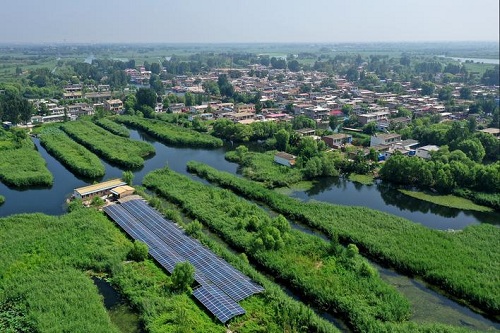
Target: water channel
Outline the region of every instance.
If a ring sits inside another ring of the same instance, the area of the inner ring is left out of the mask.
[[[310,190],[293,192],[292,196],[305,200],[318,200],[347,205],[360,205],[394,214],[435,229],[460,229],[470,224],[489,223],[499,223],[500,219],[498,213],[477,213],[445,208],[405,196],[395,189],[380,183],[370,186],[361,185],[342,179],[331,178],[315,184]],[[414,320],[422,322],[429,321],[441,322],[469,328],[500,330],[500,324],[491,321],[430,289],[422,282],[408,278],[386,268],[377,267],[382,277],[408,297],[412,305]],[[37,148],[46,161],[48,168],[54,176],[54,185],[50,188],[32,188],[24,190],[12,189],[0,183],[0,193],[7,199],[0,209],[0,217],[13,214],[39,212],[52,215],[59,215],[65,213],[65,199],[70,196],[74,188],[90,184],[90,180],[77,178],[42,148],[38,140],[34,139]],[[149,172],[167,165],[176,172],[189,175],[186,170],[186,163],[191,160],[200,161],[220,170],[236,174],[238,170],[237,165],[226,161],[223,156],[229,147],[210,150],[170,147],[164,145],[143,133],[131,129],[131,138],[150,142],[156,148],[156,155],[146,161],[143,168],[134,172],[134,184],[140,184],[144,176]],[[103,161],[106,171],[104,180],[122,176],[122,170]]]

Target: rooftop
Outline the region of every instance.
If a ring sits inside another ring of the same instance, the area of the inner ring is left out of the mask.
[[[120,179],[113,179],[107,181],[96,184],[91,185],[78,188],[77,187],[74,191],[76,192],[82,196],[92,193],[124,185],[126,185],[127,184]]]

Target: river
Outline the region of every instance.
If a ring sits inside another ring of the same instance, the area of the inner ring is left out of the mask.
[[[357,205],[361,203],[365,206],[401,216],[418,223],[437,229],[460,229],[470,224],[493,223],[497,215],[447,209],[405,196],[398,191],[381,183],[370,186],[362,185],[343,179],[331,178],[315,184],[310,190],[293,192],[293,196],[305,200],[311,199],[350,205]],[[12,189],[0,183],[0,193],[7,199],[0,209],[0,216],[22,213],[40,212],[52,215],[62,215],[65,211],[65,200],[71,195],[74,188],[84,186],[93,181],[77,178],[44,150],[37,139],[33,139],[37,148],[46,161],[48,168],[54,176],[54,185],[50,188],[28,189],[24,190]],[[421,322],[433,320],[460,326],[483,329],[493,328],[500,329],[499,325],[488,320],[464,307],[429,289],[423,283],[398,274],[393,271],[378,267],[381,276],[408,297],[414,309],[413,319]],[[200,161],[220,170],[235,174],[238,170],[238,166],[225,160],[224,155],[228,147],[211,150],[169,147],[158,142],[146,134],[131,129],[131,138],[149,142],[156,148],[156,154],[146,161],[142,169],[134,171],[134,184],[140,184],[144,176],[150,171],[167,166],[177,172],[187,175],[186,163],[191,160]],[[103,161],[106,171],[105,179],[120,177],[124,171]]]
[[[461,62],[471,61],[475,63],[493,64],[497,65],[500,63],[500,59],[484,58],[471,58],[455,57],[451,57],[443,55],[440,55],[437,57],[451,59]]]
[[[500,223],[500,213],[485,213],[466,211],[444,207],[406,196],[390,186],[380,183],[370,186],[363,185],[340,178],[327,178],[317,183],[309,190],[292,192],[292,196],[305,200],[316,200],[345,205],[361,205],[399,216],[435,229],[461,229],[470,224],[489,223],[496,224]],[[46,161],[48,168],[54,176],[54,185],[50,188],[32,188],[24,190],[12,189],[0,183],[0,193],[5,197],[6,201],[0,208],[0,217],[18,213],[40,212],[52,215],[59,215],[65,213],[65,201],[72,193],[74,188],[85,186],[93,181],[77,178],[44,150],[37,139],[33,139],[40,153]],[[225,160],[224,155],[228,147],[210,150],[172,147],[165,146],[146,134],[131,129],[131,138],[149,142],[155,147],[156,154],[146,161],[142,169],[134,171],[134,184],[140,184],[144,176],[150,171],[167,166],[177,172],[189,175],[186,170],[186,163],[191,160],[200,161],[220,170],[235,174],[238,170],[238,166]],[[102,161],[105,166],[106,173],[103,179],[121,177],[123,170]]]

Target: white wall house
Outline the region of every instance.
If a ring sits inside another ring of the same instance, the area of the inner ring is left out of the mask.
[[[428,145],[416,149],[416,156],[426,159],[430,159],[431,157],[431,152],[439,150],[439,147],[434,145]]]

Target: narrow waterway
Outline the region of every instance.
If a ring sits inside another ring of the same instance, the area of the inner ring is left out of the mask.
[[[103,279],[94,277],[92,279],[103,299],[104,305],[113,324],[119,328],[120,332],[125,333],[143,333],[144,331],[140,325],[140,320],[138,314],[130,308],[126,301],[122,296],[110,283]]]
[[[469,329],[485,331],[495,331],[500,330],[500,323],[496,322],[481,314],[475,312],[466,306],[454,300],[443,292],[435,289],[424,281],[402,275],[391,269],[380,265],[367,258],[366,258],[377,270],[381,278],[402,294],[409,300],[411,308],[411,315],[410,320],[417,323],[440,323]],[[324,234],[307,226],[292,221],[287,219],[293,229],[318,237],[328,242],[330,241]],[[336,327],[345,332],[350,330],[343,322],[328,313],[315,310],[321,317],[333,323]],[[303,302],[303,298],[285,285],[276,280],[268,274],[263,273],[267,278],[281,286],[281,287],[288,295],[296,300]],[[237,253],[218,236],[205,228],[205,233],[237,255]],[[260,208],[264,210],[273,218],[279,215],[268,207],[258,203],[256,203]]]
[[[466,306],[455,301],[436,290],[423,281],[402,275],[391,269],[382,266],[366,258],[377,270],[381,278],[396,289],[408,299],[411,305],[412,315],[410,320],[419,323],[440,323],[467,328],[478,330],[487,330],[489,331],[500,330],[500,323],[495,322],[483,315],[475,312]],[[330,241],[324,234],[307,226],[288,220],[293,229],[315,236],[327,241]],[[267,207],[260,205],[258,206],[265,210],[273,217],[279,215]]]
[[[338,204],[353,205],[361,205],[394,214],[435,229],[460,229],[470,224],[487,223],[500,223],[499,213],[479,213],[448,209],[405,196],[398,191],[382,184],[367,186],[350,182],[344,179],[332,178],[317,183],[310,190],[293,192],[292,196],[305,200],[319,200]],[[447,323],[458,326],[481,329],[500,329],[499,325],[473,312],[467,308],[431,290],[423,283],[406,277],[384,268],[378,267],[381,276],[408,297],[412,304],[414,320],[418,322],[431,321]],[[40,212],[52,215],[59,215],[65,213],[65,201],[71,194],[73,189],[91,183],[91,181],[76,177],[46,152],[37,139],[33,139],[39,151],[46,161],[49,169],[54,176],[54,183],[51,188],[25,189],[27,190],[12,189],[0,183],[0,194],[6,197],[6,201],[0,208],[0,216],[22,213]],[[143,133],[131,129],[131,138],[151,142],[156,150],[156,155],[146,161],[143,168],[134,172],[134,184],[140,184],[144,176],[150,171],[167,166],[177,172],[189,175],[186,170],[186,163],[191,160],[201,161],[219,170],[237,174],[238,165],[226,161],[224,157],[227,147],[210,150],[169,147],[160,143]],[[120,177],[124,171],[103,161],[106,171],[105,179]],[[313,232],[306,227],[294,224],[293,227],[306,232]]]
[[[396,215],[424,225],[430,228],[445,230],[450,229],[462,229],[468,225],[483,223],[500,224],[500,213],[485,213],[466,211],[444,207],[406,196],[391,186],[381,183],[376,185],[368,186],[352,182],[342,178],[326,178],[317,182],[309,189],[292,192],[291,196],[304,200],[315,200],[344,205],[359,205]],[[54,176],[54,183],[51,188],[29,189],[24,190],[12,189],[0,183],[0,194],[6,198],[5,202],[0,208],[0,217],[18,213],[40,212],[52,215],[59,215],[65,213],[65,199],[69,197],[75,188],[89,184],[93,181],[77,178],[42,148],[38,139],[33,139],[39,151],[47,163],[48,168]],[[131,139],[150,142],[156,148],[156,155],[146,160],[143,169],[134,171],[134,184],[141,184],[143,177],[150,171],[167,166],[175,171],[192,177],[186,170],[186,163],[191,160],[203,162],[219,170],[226,171],[233,174],[237,174],[238,166],[225,160],[224,155],[229,148],[225,147],[217,149],[197,149],[170,147],[162,144],[146,134],[135,130],[131,130]],[[123,170],[102,161],[105,167],[106,173],[103,179],[121,177]]]
[[[329,322],[342,332],[352,332],[347,325],[343,321],[329,313],[319,310],[310,305],[309,305],[317,315]],[[264,276],[269,280],[273,282],[279,286],[287,295],[297,301],[307,304],[309,302],[305,302],[302,297],[286,286],[282,284],[278,281],[276,281],[274,277],[268,274],[264,273],[254,265],[251,262],[250,265],[257,270]],[[208,228],[204,227],[202,232],[206,235],[211,239],[215,241],[233,254],[237,255],[240,254],[231,247],[215,233],[211,232]]]

